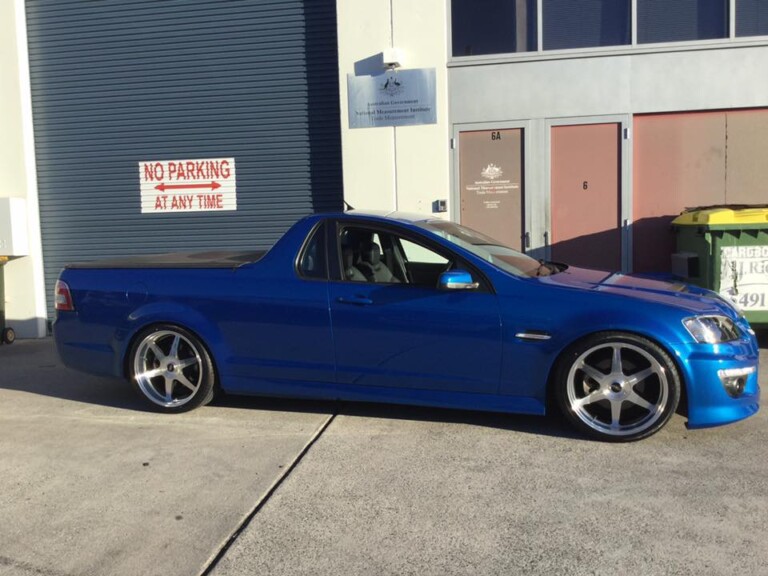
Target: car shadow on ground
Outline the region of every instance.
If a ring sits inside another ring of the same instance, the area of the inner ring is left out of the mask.
[[[343,414],[353,416],[446,423],[489,428],[536,435],[585,440],[585,438],[570,428],[558,412],[552,411],[543,416],[454,410],[408,406],[356,405],[348,405],[344,407]]]
[[[135,412],[150,413],[157,412],[142,401],[127,381],[85,374],[65,367],[60,361],[50,340],[37,341],[21,341],[11,346],[0,346],[0,388],[80,403]],[[560,437],[576,437],[557,414],[545,416],[530,416],[400,405],[281,398],[219,394],[210,406],[217,409],[264,410],[279,412],[336,414],[349,416],[463,424]]]
[[[332,414],[368,418],[378,418],[472,425],[549,436],[581,438],[571,432],[557,415],[535,416],[468,411],[414,406],[320,400],[298,399],[220,394],[209,405],[214,408],[223,409],[322,414]],[[157,413],[140,398],[129,383],[122,380],[85,375],[68,369],[56,363],[41,364],[24,377],[0,379],[0,388],[55,398],[62,400],[134,412]],[[196,410],[205,411],[207,406]]]
[[[214,400],[212,405],[223,408],[264,410],[284,412],[301,412],[324,413],[363,418],[418,421],[451,424],[460,424],[548,436],[579,439],[585,439],[570,429],[558,413],[539,416],[438,408],[406,405],[322,400],[288,399],[269,397],[221,395]]]
[[[92,377],[69,371],[60,367],[38,369],[33,378],[5,378],[0,381],[0,389],[10,390],[44,396],[68,401],[120,409],[145,412],[152,411],[145,407],[127,382],[106,378]]]

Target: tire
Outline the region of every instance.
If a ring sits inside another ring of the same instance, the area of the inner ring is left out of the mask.
[[[669,355],[658,345],[643,337],[621,332],[608,332],[595,334],[575,344],[560,358],[555,372],[554,391],[558,405],[568,421],[578,430],[592,437],[608,442],[625,442],[639,440],[652,435],[663,427],[675,411],[680,400],[681,382],[678,370]]]
[[[15,331],[11,328],[5,328],[2,332],[2,342],[9,345],[15,342],[16,338]]]
[[[173,325],[157,325],[140,333],[134,343],[129,354],[128,365],[131,383],[142,398],[155,410],[168,413],[178,413],[188,411],[209,403],[214,396],[215,372],[209,353],[198,337],[183,328]]]

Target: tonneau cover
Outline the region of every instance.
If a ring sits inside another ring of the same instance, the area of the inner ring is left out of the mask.
[[[79,263],[69,264],[65,268],[74,269],[126,269],[149,268],[236,268],[245,264],[255,262],[262,258],[266,251],[209,251],[207,252],[180,252],[152,255],[133,256]]]

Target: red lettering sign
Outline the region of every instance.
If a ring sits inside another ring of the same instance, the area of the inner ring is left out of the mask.
[[[188,211],[209,211],[236,210],[236,179],[234,158],[216,159],[149,161],[139,163],[140,186],[142,213],[154,213]]]

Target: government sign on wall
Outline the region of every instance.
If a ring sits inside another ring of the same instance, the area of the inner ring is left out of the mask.
[[[433,124],[437,122],[436,114],[435,69],[413,69],[398,71],[392,70],[378,76],[347,76],[349,119],[349,128],[360,128]]]

